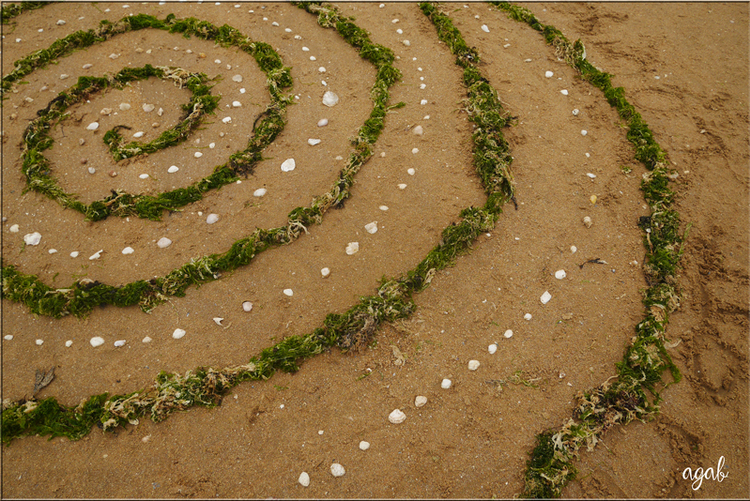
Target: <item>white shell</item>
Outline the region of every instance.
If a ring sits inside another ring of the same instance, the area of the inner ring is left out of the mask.
[[[98,251],[89,257],[89,260],[95,260],[100,258],[103,251],[103,249]]]
[[[143,104],[142,107],[143,111],[148,113],[154,110],[155,109],[155,105],[151,104]]]
[[[321,274],[324,279],[330,275],[330,269],[326,267],[325,267],[321,269]]]
[[[172,337],[175,339],[179,339],[185,336],[186,332],[185,330],[178,328],[173,332]]]
[[[203,156],[203,153],[201,152],[195,152],[194,155],[195,158],[199,158]]]
[[[122,250],[122,254],[126,255],[131,254],[135,251],[134,250],[133,248],[128,246]]]
[[[532,315],[530,313],[526,313],[524,316],[524,319],[528,321],[530,321],[532,319]]]
[[[563,270],[559,270],[555,272],[555,278],[560,279],[560,280],[565,278],[566,276],[566,272]]]
[[[141,179],[148,179],[150,177],[149,174],[145,173],[144,174],[140,174],[139,177]]]
[[[229,116],[222,118],[222,122],[226,124],[231,122],[232,120],[233,119]]]
[[[234,108],[238,108],[242,106],[241,102],[237,101],[233,101],[232,105]]]
[[[317,126],[320,127],[322,127],[328,125],[329,122],[327,118],[322,118],[317,122]]]
[[[403,40],[402,44],[403,43],[406,46],[410,46],[410,41],[408,40]]]
[[[212,149],[214,149],[216,145],[215,144],[214,142],[213,142],[209,144],[209,148]]]
[[[61,19],[56,22],[57,25],[65,25],[66,23],[67,22]]]
[[[166,237],[161,237],[157,243],[156,241],[156,245],[161,249],[165,249],[171,245],[172,245],[172,241]]]
[[[41,339],[37,339],[36,342],[37,345],[40,346],[45,342]]]
[[[153,340],[148,336],[147,336],[142,339],[143,344],[144,343],[149,343]]]
[[[213,320],[217,325],[222,326],[224,326],[220,323],[223,321],[223,318],[221,317],[214,317]]]
[[[100,114],[103,115],[107,116],[112,114],[111,113],[114,111],[110,108],[104,108],[100,110]]]
[[[417,125],[412,129],[412,133],[416,135],[423,135],[423,129],[421,125]]]
[[[396,409],[390,413],[389,417],[389,421],[394,424],[399,424],[405,421],[406,417],[406,416],[400,409]]]
[[[359,448],[364,451],[369,449],[370,447],[370,443],[366,441],[361,441],[359,444]]]
[[[583,222],[586,227],[589,228],[592,226],[592,220],[589,216],[585,216],[583,219]]]
[[[574,109],[573,111],[572,109],[572,113],[575,117],[576,116],[579,114],[579,110],[578,109]]]
[[[592,179],[595,179],[596,177],[596,175],[592,173],[587,173],[587,176]]]
[[[7,334],[9,335],[5,335],[4,338],[6,340],[11,340],[13,339],[13,335]]]
[[[573,253],[577,252],[577,247],[575,246],[571,246],[570,249],[571,253]]]
[[[90,174],[94,174],[96,171],[97,170],[93,167],[88,167],[88,171]]]
[[[164,111],[163,108],[160,107],[157,112],[158,117],[159,116],[163,116]]]
[[[472,371],[476,371],[479,367],[480,366],[480,362],[477,360],[470,360],[468,364],[468,369]]]
[[[408,174],[413,176],[414,174],[415,176],[415,169],[413,168],[409,168],[407,171]]]
[[[343,476],[346,472],[344,467],[341,464],[337,463],[333,463],[330,468],[331,474],[335,477],[339,477]]]
[[[253,307],[253,303],[249,301],[246,301],[242,303],[242,307],[245,312],[249,312],[251,311]]]
[[[243,77],[241,75],[237,74],[232,77],[232,80],[237,83],[241,83],[243,81]]]
[[[173,165],[168,168],[168,173],[175,173],[179,171],[179,168],[175,165]]]
[[[420,105],[424,105],[428,104],[428,101],[425,99],[423,99],[420,101]]]
[[[326,68],[321,66],[321,67],[318,68],[318,70],[320,73],[324,73],[326,72]]]
[[[79,252],[78,251],[74,251],[70,253],[70,257],[75,258],[79,255]]]
[[[19,225],[17,224],[13,224],[9,229],[10,232],[15,233],[19,232]]]
[[[381,211],[385,211],[389,210],[388,206],[384,205],[380,205],[382,206],[379,206],[379,208]]]
[[[264,196],[267,192],[268,191],[264,188],[260,188],[256,190],[255,190],[253,194],[256,197],[260,197]]]
[[[23,238],[24,242],[28,245],[34,246],[39,244],[42,237],[40,233],[36,232],[30,234],[26,234]]]
[[[551,295],[548,291],[545,291],[541,297],[540,300],[542,304],[547,304],[550,300],[552,296]]]
[[[90,339],[90,343],[92,347],[97,347],[102,345],[103,343],[104,345],[104,339],[100,337],[93,337]]]
[[[582,130],[581,133],[582,136],[586,136],[587,135],[587,131],[586,130]]]
[[[49,249],[48,252],[49,254],[53,254],[58,252],[58,250],[53,248],[51,249]]]
[[[324,95],[323,98],[322,103],[327,106],[329,107],[333,107],[334,106],[339,102],[339,98],[336,94],[331,91],[327,91]]]
[[[87,126],[87,130],[95,131],[96,130],[99,128],[99,123],[97,122],[92,122]]]
[[[346,254],[348,255],[352,255],[359,251],[359,243],[357,242],[351,242],[347,244],[346,249]]]
[[[68,347],[72,346],[73,342],[72,340],[69,340],[65,342],[65,346]]]
[[[489,33],[490,31],[490,30],[485,23],[484,25],[483,23],[482,27],[482,31],[486,32],[484,33]]]
[[[303,486],[304,487],[308,487],[310,484],[310,478],[308,473],[304,472],[302,472],[299,477],[298,480],[299,484]]]
[[[212,214],[214,213],[207,215],[206,223],[208,224],[212,224],[216,223],[219,219],[219,216],[216,214]]]
[[[120,103],[119,108],[122,111],[126,111],[130,109],[131,107],[132,106],[128,103],[122,102],[124,103]]]
[[[366,231],[370,234],[375,234],[378,230],[377,221],[373,221],[373,222],[366,224],[365,227]]]
[[[283,292],[286,296],[290,297],[294,296],[292,295],[294,294],[292,289],[284,289]]]
[[[427,402],[428,401],[427,397],[420,395],[415,398],[415,404],[413,404],[417,407],[421,407],[424,406]]]
[[[307,141],[309,145],[314,146],[320,143],[322,141],[319,139],[315,139],[311,138]]]
[[[505,331],[504,336],[507,339],[511,338],[513,335],[513,331],[510,329],[509,329]]]
[[[488,351],[491,355],[492,354],[496,353],[497,349],[497,345],[493,343],[494,344],[489,345],[488,347]]]
[[[398,188],[402,190],[403,190],[408,186],[404,183],[400,183],[399,185],[398,183]]]
[[[555,74],[550,71],[545,71],[544,74],[545,77],[550,78]]]
[[[449,379],[443,379],[441,383],[441,388],[445,389],[449,389],[451,387],[452,383],[453,382]]]
[[[121,347],[125,345],[126,344],[126,340],[118,340],[114,342],[114,346],[117,347]]]
[[[135,138],[139,138],[143,137],[144,133],[145,132],[140,131],[133,134],[134,139]]]
[[[284,172],[289,172],[294,170],[296,166],[295,160],[292,158],[290,158],[286,160],[281,164],[281,170]]]

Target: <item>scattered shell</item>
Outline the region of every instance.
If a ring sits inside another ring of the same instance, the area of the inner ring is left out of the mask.
[[[228,116],[224,118],[223,117],[222,122],[226,124],[231,122],[232,121],[231,117]]]
[[[412,129],[412,133],[416,135],[423,135],[423,129],[421,125],[417,125]]]
[[[245,312],[249,312],[251,311],[253,307],[253,303],[249,301],[246,301],[242,303],[242,307]]]
[[[308,47],[304,46],[301,48],[303,49],[301,50],[306,52],[310,50]]]
[[[58,252],[57,249],[51,248],[53,249],[49,249],[48,252],[49,254],[53,254]]]
[[[479,367],[480,366],[480,362],[477,360],[470,360],[468,364],[468,369],[472,371],[476,371]]]
[[[596,175],[592,173],[588,173],[586,174],[589,178],[594,179],[596,178]]]
[[[95,260],[100,258],[103,251],[103,250],[104,249],[100,250],[89,257],[89,260]]]
[[[56,22],[57,25],[65,25],[66,23],[67,22],[61,19]]]
[[[177,166],[173,165],[168,168],[168,173],[175,173],[179,171],[179,169]]]
[[[240,88],[240,90],[239,90],[241,94],[242,94],[246,93],[246,89],[244,88]]]
[[[587,135],[587,131],[586,130],[582,130],[581,133],[582,136],[586,136]]]
[[[381,211],[387,211],[389,209],[388,206],[383,205],[379,206],[379,208]]]
[[[69,78],[69,75],[67,74],[61,74],[60,77],[61,81],[62,80]]]
[[[555,272],[555,278],[561,280],[565,278],[566,276],[566,272],[562,269]]]
[[[13,335],[12,335],[8,334],[10,335],[5,335],[4,338],[6,340],[11,340],[13,339]]]
[[[238,101],[234,101],[233,100],[232,105],[234,108],[238,108],[242,106],[242,103]]]
[[[321,269],[321,274],[324,279],[330,275],[330,269],[326,267],[325,267]]]
[[[73,342],[72,340],[68,340],[65,342],[65,346],[68,347],[72,346]]]
[[[415,169],[413,168],[409,168],[407,171],[408,174],[413,176],[414,174],[415,176]]]
[[[160,248],[164,248],[168,247],[173,243],[170,239],[166,237],[162,237],[162,238],[158,240],[157,245]]]
[[[237,83],[241,83],[243,81],[243,77],[241,75],[237,74],[232,77],[232,80]]]
[[[573,111],[572,109],[572,113],[575,117],[576,116],[579,114],[579,110],[578,109],[574,109]]]
[[[370,234],[374,234],[378,231],[377,222],[378,221],[374,221],[365,225],[365,227],[366,231]]]
[[[157,115],[161,117],[162,115],[163,117],[164,112],[163,108],[160,107],[157,112]]]
[[[135,251],[134,250],[133,248],[128,246],[129,247],[125,247],[122,251],[122,254],[126,255],[131,254]]]
[[[296,166],[295,160],[292,158],[290,158],[286,160],[281,164],[281,170],[284,172],[289,172],[294,170]]]
[[[209,144],[209,148],[212,149],[214,149],[216,145],[215,144],[214,142],[213,142]]]
[[[149,112],[153,111],[155,109],[155,105],[151,104],[143,104],[142,107],[143,111],[148,113]]]
[[[316,61],[316,57],[314,56],[310,56],[309,60],[310,59],[312,61]]]
[[[412,150],[412,154],[417,154],[419,151],[419,149],[417,148],[413,148]]]
[[[398,184],[398,188],[402,190],[404,190],[407,186],[406,184],[402,183],[400,184]]]
[[[214,213],[207,215],[206,223],[208,224],[212,224],[216,223],[219,219],[219,216],[216,214],[212,214]]]
[[[263,188],[258,188],[260,189],[255,190],[253,194],[256,197],[260,197],[264,196],[267,192],[267,189]]]
[[[185,336],[186,332],[185,330],[178,328],[172,333],[172,337],[175,339],[179,339]]]
[[[144,133],[143,131],[140,131],[133,134],[133,136],[134,138],[138,138],[143,137]]]
[[[298,480],[299,484],[303,486],[304,487],[308,487],[310,484],[310,478],[308,473],[304,472],[302,472],[299,477]]]
[[[101,115],[106,116],[111,115],[112,111],[113,112],[112,108],[103,108],[100,112]]]
[[[428,102],[426,99],[422,99],[420,102],[421,105],[425,105],[429,103]]]
[[[530,313],[526,313],[524,316],[524,319],[528,321],[530,321],[532,319],[532,315]]]
[[[108,57],[113,60],[118,58],[119,56],[120,58],[120,54],[112,53],[111,53]]]
[[[194,155],[195,158],[199,158],[203,156],[203,153],[199,151],[197,152],[195,152]]]
[[[361,441],[359,444],[359,446],[360,450],[365,451],[369,449],[370,447],[370,443],[366,441]]]
[[[592,204],[596,204],[597,198],[597,196],[596,195],[592,195],[590,198],[590,200]]]
[[[564,89],[560,91],[561,93],[562,94],[566,96],[569,94],[567,89]]]
[[[347,244],[346,249],[346,254],[348,255],[352,255],[358,252],[359,248],[359,243],[357,242],[351,242]]]
[[[23,238],[23,239],[26,245],[35,246],[39,244],[42,237],[40,233],[36,232],[28,234],[26,234]]]
[[[589,228],[593,225],[592,220],[589,216],[586,216],[583,218],[583,222],[586,227]]]
[[[224,320],[223,319],[222,317],[214,317],[213,320],[218,326],[224,326],[220,323]]]
[[[486,32],[487,33],[491,32],[490,31],[487,25],[482,25],[481,27],[482,31]]]
[[[543,304],[547,304],[550,300],[552,296],[551,295],[548,291],[545,291],[545,292],[540,298],[541,303]]]
[[[122,111],[126,111],[130,109],[131,107],[132,106],[128,103],[124,103],[124,102],[119,105],[119,109]]]
[[[573,253],[577,252],[577,248],[576,246],[572,246],[570,247],[571,253]]]
[[[334,106],[339,102],[339,98],[336,94],[331,91],[327,91],[324,95],[322,100],[323,104],[329,107],[333,107]]]
[[[145,174],[140,174],[139,177],[141,179],[146,179],[150,177],[149,174],[143,173]]]
[[[403,40],[402,44],[403,43],[406,46],[410,46],[410,41],[408,40]]]
[[[340,477],[344,475],[345,473],[345,469],[341,464],[337,463],[333,463],[330,468],[331,474],[335,477]]]
[[[40,346],[45,342],[41,339],[37,339],[36,342],[37,345]]]
[[[326,68],[321,66],[321,67],[318,68],[318,70],[320,73],[324,73],[326,72]]]
[[[104,339],[101,337],[96,336],[98,337],[93,337],[90,339],[90,343],[92,347],[96,347],[100,346],[104,343]]]
[[[415,402],[414,405],[419,408],[420,407],[424,406],[427,402],[428,401],[427,397],[420,395],[415,398]]]
[[[74,251],[70,253],[70,257],[75,258],[79,255],[79,252],[78,251]]]
[[[292,289],[284,289],[283,292],[286,296],[290,297],[294,296],[292,295],[294,294]]]
[[[545,76],[546,78],[550,78],[555,74],[551,71],[547,71],[545,72]]]
[[[19,232],[19,225],[17,224],[13,224],[9,229],[10,232],[15,233]]]
[[[394,424],[399,424],[405,421],[406,417],[406,416],[400,409],[396,409],[390,413],[389,417],[389,421]]]
[[[95,131],[96,130],[99,128],[99,123],[97,122],[92,122],[87,126],[87,130]]]
[[[309,145],[314,146],[320,143],[322,141],[319,139],[313,139],[311,138],[307,141]]]
[[[142,339],[143,344],[144,343],[149,343],[153,340],[148,336],[147,336]]]
[[[328,125],[329,122],[327,118],[322,118],[317,122],[317,126],[320,127],[322,127]]]
[[[125,345],[126,344],[126,340],[118,340],[114,342],[114,346],[117,347],[121,347]]]
[[[451,387],[452,383],[453,382],[449,379],[443,379],[441,383],[441,388],[445,389],[449,389]]]

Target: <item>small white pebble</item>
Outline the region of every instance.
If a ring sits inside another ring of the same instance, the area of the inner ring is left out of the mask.
[[[170,239],[166,237],[162,237],[162,238],[158,240],[157,245],[160,248],[164,248],[168,247],[173,243]]]
[[[142,104],[142,108],[144,112],[148,113],[152,112],[155,108],[155,105],[146,103],[148,104]]]
[[[488,351],[491,355],[492,354],[496,353],[497,349],[497,344],[493,344],[495,343],[488,345]]]
[[[319,139],[315,139],[311,138],[307,141],[309,145],[314,146],[320,143],[322,141]]]
[[[453,382],[449,379],[443,379],[441,383],[441,388],[444,389],[448,389],[451,387],[452,383]]]
[[[145,132],[140,131],[133,134],[134,139],[135,138],[138,138],[143,137],[144,133]]]
[[[420,395],[415,398],[415,404],[414,402],[415,407],[420,407],[425,406],[428,400],[427,397]]]
[[[377,232],[378,230],[377,221],[375,221],[365,225],[365,229],[369,234],[373,234]]]
[[[325,278],[329,276],[330,274],[330,269],[326,267],[325,267],[320,270],[321,274],[322,277]]]
[[[333,463],[330,468],[331,474],[335,477],[340,477],[344,475],[345,473],[345,469],[341,464],[337,463]]]
[[[179,339],[185,336],[186,332],[185,330],[178,328],[172,333],[172,337],[175,339]]]
[[[70,257],[75,258],[79,255],[79,252],[78,251],[74,251],[70,253]]]
[[[347,255],[352,255],[358,252],[359,250],[359,243],[357,242],[349,242],[347,245],[345,250]]]
[[[56,249],[52,248],[53,249],[49,249],[48,252],[49,254],[53,254],[59,252]]]
[[[90,339],[90,343],[92,347],[96,347],[100,346],[104,344],[104,339],[101,337],[96,336],[98,337],[93,337]]]
[[[403,30],[399,28],[399,29],[396,30],[397,34],[403,34]]]
[[[381,211],[387,211],[389,209],[388,206],[383,205],[379,206],[379,208]]]
[[[237,101],[233,101],[232,105],[234,108],[238,108],[242,106],[241,102]]]
[[[526,313],[524,316],[524,319],[528,321],[530,321],[532,319],[532,315],[530,313]]]
[[[246,93],[246,89],[244,88],[240,88],[239,92],[242,94]]]
[[[144,343],[149,343],[153,340],[148,336],[147,336],[142,339],[143,344]]]
[[[168,173],[175,173],[179,171],[179,169],[177,166],[173,165],[168,168]]]
[[[89,173],[90,174],[94,174],[96,171],[97,170],[93,167],[88,167],[88,169],[87,169]]]
[[[216,145],[213,141],[212,143],[209,144],[209,148],[212,149],[214,149]]]
[[[396,18],[392,20],[392,23],[395,24],[399,22],[399,19]]]
[[[398,187],[401,191],[402,190],[406,189],[407,185],[404,183],[400,183],[399,185],[398,183]]]
[[[506,339],[508,339],[512,337],[513,336],[513,332],[511,329],[507,329],[509,330],[506,330],[504,334],[503,334]]]
[[[219,216],[216,214],[212,213],[207,216],[206,223],[208,224],[212,224],[216,223],[219,219]]]
[[[318,121],[317,124],[318,127],[322,127],[328,125],[329,122],[327,118],[323,118]]]
[[[587,152],[586,151],[585,156],[588,158],[590,158],[590,154]]]
[[[283,292],[286,296],[290,297],[294,296],[292,295],[294,294],[292,289],[284,289]]]
[[[487,33],[491,32],[490,31],[487,25],[482,25],[481,27],[482,31],[486,32]]]
[[[468,363],[468,369],[472,371],[476,371],[479,367],[480,366],[480,362],[477,360],[470,360]]]
[[[308,58],[312,61],[316,61],[316,57],[315,56],[311,56]]]
[[[586,136],[587,135],[587,131],[586,130],[582,130],[581,133],[582,136]]]
[[[402,41],[403,45],[408,46],[410,46],[410,41],[408,40],[404,40]]]
[[[572,112],[573,115],[576,116],[579,114],[579,110],[578,109],[574,109]]]
[[[418,148],[413,148],[411,152],[413,153],[411,154],[416,154],[420,151],[419,150]]]
[[[576,253],[577,251],[577,247],[575,246],[571,246],[570,249],[571,253]]]
[[[118,340],[114,342],[114,346],[117,347],[121,347],[125,345],[126,344],[126,340]]]
[[[89,69],[94,66],[92,65],[94,64],[89,63],[82,65],[82,69]]]
[[[19,225],[17,224],[13,224],[9,229],[10,232],[15,233],[19,232]]]
[[[220,64],[221,62],[221,60],[217,59],[213,62],[216,64]]]
[[[565,278],[566,276],[566,272],[562,269],[555,272],[555,278],[561,280]]]
[[[318,70],[320,73],[324,73],[326,72],[326,68],[321,66],[321,67],[318,68]]]
[[[359,444],[359,446],[360,450],[365,451],[369,449],[370,447],[370,443],[365,441],[361,441]]]
[[[545,291],[541,297],[540,298],[541,303],[543,304],[547,304],[550,300],[552,296],[551,295],[548,291]]]
[[[310,484],[310,478],[308,473],[304,472],[302,472],[299,477],[298,480],[299,484],[303,486],[304,487],[308,487]]]
[[[423,135],[423,128],[421,125],[417,125],[412,129],[412,133],[419,136]]]
[[[293,158],[289,158],[284,161],[281,165],[281,170],[284,172],[289,172],[294,170],[296,166],[295,160]]]
[[[245,312],[249,312],[252,311],[253,307],[253,303],[249,301],[246,301],[242,303],[242,307]]]
[[[420,89],[424,89],[426,88],[426,84],[422,83],[421,85],[420,83]]]
[[[412,176],[415,175],[415,169],[413,168],[409,168],[408,170],[407,168],[407,173]]]
[[[41,339],[37,339],[36,342],[37,345],[40,346],[45,342]]]
[[[99,128],[99,123],[97,122],[92,122],[87,126],[87,130],[95,131],[96,130]]]
[[[57,25],[65,25],[66,23],[67,22],[61,19],[56,22]]]
[[[128,103],[123,103],[120,103],[119,107],[121,111],[126,111],[130,109],[131,107],[132,106]]]
[[[72,340],[68,340],[65,342],[65,346],[68,347],[72,346],[73,342]]]
[[[122,251],[121,250],[122,254],[126,255],[134,253],[134,249],[133,248],[128,246],[129,247],[125,247]]]
[[[595,179],[596,177],[596,175],[592,173],[587,173],[587,176],[592,179]]]
[[[264,196],[267,192],[268,191],[264,188],[260,188],[256,190],[255,190],[253,194],[256,197],[260,197]]]
[[[13,335],[7,334],[9,335],[5,335],[4,338],[6,340],[11,340],[13,339]]]
[[[301,50],[306,52],[310,50],[308,47],[304,46],[301,48],[303,49]]]
[[[544,74],[545,77],[550,78],[555,74],[550,71],[545,71]]]
[[[24,242],[26,245],[35,246],[39,244],[41,240],[42,237],[40,233],[36,232],[28,234],[26,234],[23,238]]]
[[[198,151],[199,152],[195,152],[194,155],[195,158],[199,158],[203,156],[203,153]]]
[[[278,27],[279,25],[279,23],[274,21],[273,23],[272,21],[272,26],[274,26]]]
[[[562,94],[566,96],[569,94],[567,89],[564,89],[560,91],[561,93]]]
[[[232,121],[231,117],[228,116],[224,118],[223,117],[222,122],[226,124],[231,122]]]
[[[420,102],[421,105],[425,105],[428,104],[428,100],[424,99],[423,98]]]

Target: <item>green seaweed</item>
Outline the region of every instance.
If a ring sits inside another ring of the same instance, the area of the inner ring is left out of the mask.
[[[55,2],[50,0],[48,1],[23,1],[19,3],[4,3],[0,12],[0,24],[9,24],[10,20],[15,17],[26,11],[39,9]]]

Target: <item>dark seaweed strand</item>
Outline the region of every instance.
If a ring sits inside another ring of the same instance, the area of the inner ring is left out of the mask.
[[[12,266],[4,266],[2,272],[2,297],[26,304],[32,313],[58,317],[70,314],[84,316],[100,305],[131,306],[137,304],[146,312],[173,296],[183,297],[188,287],[216,279],[223,273],[248,264],[259,253],[269,248],[293,242],[310,224],[321,224],[324,213],[332,207],[339,206],[350,196],[350,189],[360,168],[372,155],[372,147],[383,128],[388,106],[388,88],[400,78],[400,72],[392,66],[393,54],[387,48],[371,43],[365,34],[364,38],[353,23],[348,22],[343,25],[359,37],[360,54],[374,64],[378,70],[376,80],[371,91],[374,106],[369,118],[353,140],[354,150],[329,192],[315,198],[309,207],[298,207],[289,213],[286,226],[269,229],[256,229],[254,233],[237,241],[224,254],[214,254],[194,259],[163,277],[150,280],[141,280],[119,287],[85,280],[74,283],[68,287],[55,289],[46,285],[35,276],[21,273]],[[220,42],[229,42],[257,53],[267,47],[266,58],[274,56],[270,46],[247,42],[248,48],[234,29],[226,27],[216,29],[211,24],[191,18],[174,22],[172,30],[212,36]],[[270,136],[270,141],[283,125],[282,121],[276,129],[262,124],[256,130],[256,137]],[[229,163],[242,164],[246,159],[232,156]],[[285,103],[279,91],[278,100]]]
[[[375,295],[361,298],[359,302],[343,314],[329,314],[319,328],[304,336],[290,336],[274,346],[264,350],[245,365],[221,369],[201,368],[183,374],[160,373],[151,388],[124,395],[101,394],[92,397],[75,407],[62,406],[52,397],[39,401],[25,401],[3,405],[2,442],[7,445],[15,438],[27,435],[65,436],[73,440],[82,439],[97,423],[107,430],[137,422],[139,418],[147,416],[159,422],[176,410],[184,410],[194,405],[211,407],[220,404],[222,398],[231,388],[244,381],[269,379],[277,369],[292,373],[298,370],[300,362],[335,346],[345,349],[366,343],[380,323],[408,317],[415,308],[410,296],[426,288],[437,271],[446,267],[461,253],[467,251],[472,242],[479,234],[492,228],[501,205],[512,197],[511,182],[507,178],[510,161],[508,146],[498,129],[490,133],[498,142],[490,146],[481,134],[475,136],[475,160],[495,156],[506,160],[489,172],[487,162],[477,162],[483,182],[491,184],[487,203],[483,209],[467,208],[461,214],[464,220],[443,230],[443,242],[434,248],[416,268],[398,279],[383,280]],[[307,4],[303,8],[318,15],[321,23],[333,22],[345,29],[355,27],[351,21],[340,18],[335,9]],[[495,98],[494,89],[482,87],[489,96],[479,91],[469,96],[469,109],[479,103]],[[497,125],[483,119],[481,112],[472,115],[476,123],[491,129]],[[353,33],[362,36],[367,34],[357,28]],[[398,74],[396,68],[381,73]],[[386,48],[380,48],[380,53],[391,53]]]
[[[159,220],[164,210],[173,210],[202,199],[204,193],[236,181],[238,175],[252,173],[256,164],[262,160],[262,152],[284,128],[285,108],[292,100],[282,92],[293,84],[289,69],[284,67],[279,55],[267,44],[252,41],[230,26],[216,27],[209,23],[192,18],[177,20],[171,14],[163,20],[147,15],[127,16],[114,24],[103,20],[97,30],[79,31],[55,42],[49,48],[39,50],[16,62],[14,71],[3,79],[4,86],[59,57],[66,56],[74,50],[105,41],[118,34],[148,28],[159,29],[214,41],[224,46],[235,46],[252,56],[267,76],[267,84],[272,100],[244,150],[230,155],[228,163],[215,167],[212,174],[186,187],[155,195],[132,195],[120,190],[113,191],[112,195],[87,205],[79,201],[76,196],[65,192],[51,174],[49,163],[41,152],[53,145],[48,133],[54,120],[64,119],[67,107],[108,86],[120,86],[127,82],[152,76],[174,80],[177,85],[187,87],[194,94],[186,109],[187,116],[182,122],[150,143],[143,145],[133,142],[121,148],[121,137],[116,129],[108,132],[103,136],[117,160],[155,151],[178,143],[200,124],[203,114],[214,112],[219,98],[212,96],[203,76],[192,76],[181,70],[147,67],[141,69],[125,68],[113,78],[80,77],[78,83],[54,99],[27,128],[24,134],[23,155],[23,170],[27,178],[27,188],[41,192],[64,206],[82,212],[90,221],[99,221],[113,214],[122,217],[130,216]]]
[[[28,10],[35,10],[57,2],[51,1],[24,1],[19,3],[10,3],[3,6],[0,12],[0,24],[9,24],[9,20]]]
[[[581,41],[570,43],[558,29],[539,22],[530,10],[504,2],[490,2],[514,20],[524,22],[543,34],[547,42],[585,79],[602,91],[607,100],[629,127],[627,138],[635,147],[635,158],[644,164],[649,171],[641,183],[641,188],[653,214],[642,224],[646,254],[645,275],[650,286],[644,293],[645,317],[635,328],[636,333],[621,362],[615,364],[619,373],[597,388],[583,393],[574,412],[577,422],[572,419],[560,431],[549,430],[540,434],[527,466],[523,496],[534,498],[559,497],[564,486],[575,478],[576,470],[572,463],[583,444],[591,451],[605,431],[617,424],[627,424],[634,419],[645,420],[659,412],[660,390],[664,385],[661,375],[670,370],[674,384],[682,378],[664,346],[669,314],[679,307],[680,297],[675,276],[685,236],[679,233],[679,214],[671,208],[674,196],[668,185],[670,171],[666,162],[666,156],[641,116],[625,98],[623,87],[612,87],[611,75],[599,70],[586,60],[585,49]]]

